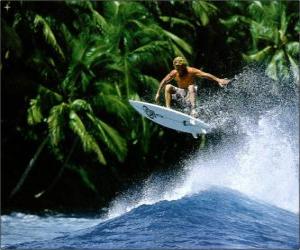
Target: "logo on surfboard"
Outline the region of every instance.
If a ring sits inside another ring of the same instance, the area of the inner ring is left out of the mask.
[[[159,117],[163,118],[163,116],[154,112],[154,111],[148,108],[147,106],[143,105],[143,110],[144,110],[146,115],[151,119],[155,119],[155,118]]]

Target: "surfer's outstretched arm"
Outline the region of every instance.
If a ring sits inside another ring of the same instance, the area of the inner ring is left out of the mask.
[[[161,82],[160,81],[159,87],[156,94],[155,99],[156,102],[158,102],[160,94],[161,89],[168,83],[173,79],[175,78],[176,74],[176,70],[172,70],[169,74],[165,76]]]
[[[194,72],[195,76],[205,78],[209,80],[215,81],[219,84],[218,85],[222,87],[228,84],[230,80],[226,79],[221,79],[209,73],[207,73],[198,69],[194,68],[193,69],[193,74]]]

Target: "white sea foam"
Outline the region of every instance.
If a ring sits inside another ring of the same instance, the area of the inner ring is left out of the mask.
[[[184,182],[170,193],[169,197],[177,198],[201,191],[215,185],[230,188],[241,192],[249,196],[279,207],[295,212],[299,212],[299,161],[298,154],[288,136],[282,133],[274,125],[274,120],[269,117],[262,117],[257,126],[257,130],[249,132],[243,146],[237,144],[227,145],[223,152],[204,159],[201,153],[187,168]]]
[[[271,88],[274,84],[270,79],[263,77],[259,71],[251,69],[241,73],[238,78],[238,84],[231,91],[223,92],[213,98],[202,99],[203,105],[200,109],[206,110],[206,114],[214,123],[214,127],[221,127],[227,135],[226,140],[221,140],[217,146],[213,146],[187,157],[186,161],[181,163],[182,169],[177,175],[164,178],[157,176],[151,176],[139,190],[121,196],[114,200],[108,211],[108,218],[115,217],[143,204],[153,204],[162,200],[174,200],[200,192],[214,186],[230,188],[238,191],[250,197],[299,214],[299,136],[298,109],[294,107],[298,105],[297,96],[294,95],[295,100],[290,100],[289,106],[283,94],[278,93],[278,89]],[[220,112],[215,112],[220,104],[220,100],[226,103]]]

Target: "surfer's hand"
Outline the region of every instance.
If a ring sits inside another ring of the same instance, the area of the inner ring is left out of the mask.
[[[159,101],[159,96],[160,96],[158,92],[155,97],[155,102],[158,103]]]
[[[220,79],[219,78],[218,83],[220,87],[224,87],[226,85],[231,81],[227,79]]]

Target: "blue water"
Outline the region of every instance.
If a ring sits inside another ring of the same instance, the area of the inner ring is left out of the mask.
[[[142,205],[120,216],[104,221],[100,219],[86,219],[86,228],[57,237],[50,234],[46,240],[26,239],[26,243],[15,244],[7,241],[5,247],[10,248],[96,248],[186,248],[260,248],[283,249],[299,249],[299,220],[297,214],[260,202],[253,200],[238,192],[229,189],[219,188],[210,188],[210,189],[191,196],[184,197],[178,200],[168,201],[163,201],[150,205]],[[46,218],[32,219],[32,224],[28,223],[22,230],[27,231],[33,227],[38,231],[46,233],[49,226],[38,222]],[[73,222],[67,217],[60,217],[61,222],[67,227],[71,228],[84,219],[73,217]],[[9,234],[8,226],[4,221],[3,229]],[[96,223],[96,225],[88,227],[89,223]],[[55,223],[55,218],[52,226],[59,228]]]

